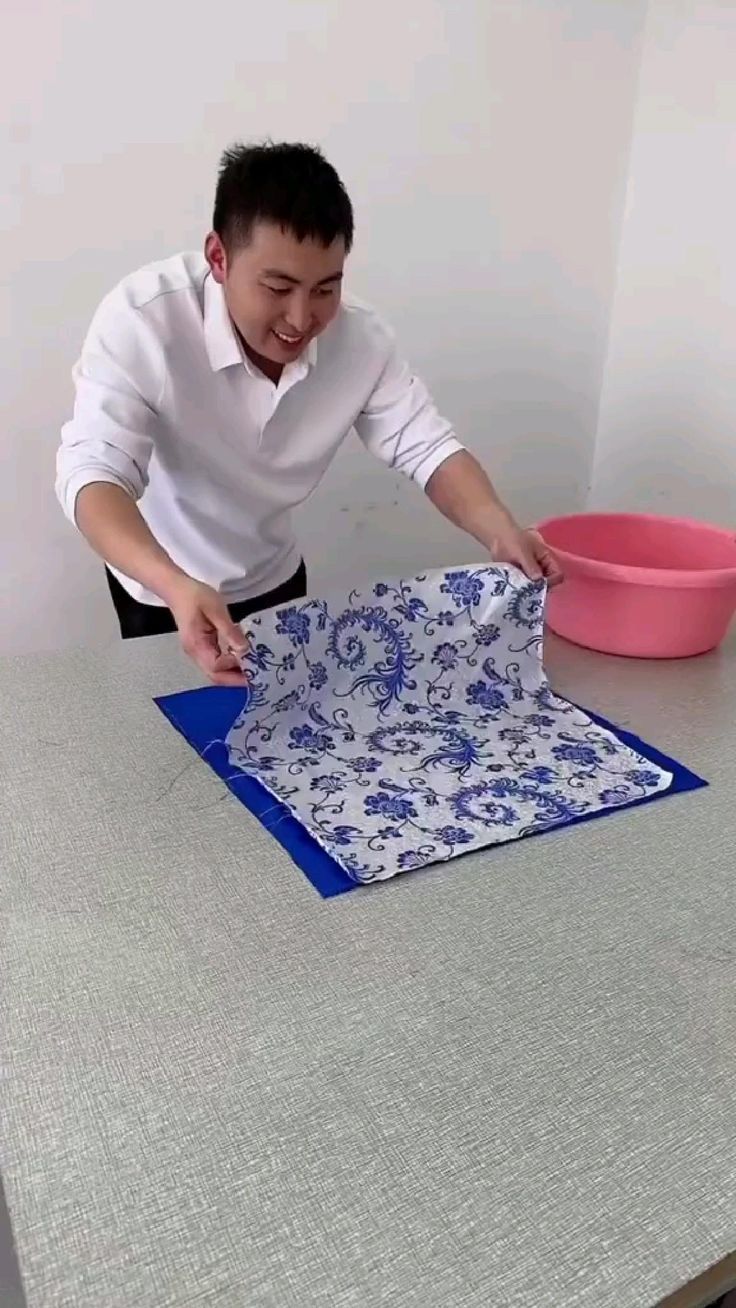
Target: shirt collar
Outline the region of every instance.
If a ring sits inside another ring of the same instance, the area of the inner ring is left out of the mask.
[[[204,335],[208,357],[213,371],[218,371],[237,364],[243,365],[254,375],[259,375],[251,364],[243,350],[229,314],[222,289],[209,272],[204,281]],[[303,376],[317,361],[317,339],[313,338],[309,343],[302,356],[288,367],[299,369]]]
[[[218,371],[242,362],[241,348],[227,309],[222,288],[208,272],[204,284],[204,333],[207,352],[212,369]]]

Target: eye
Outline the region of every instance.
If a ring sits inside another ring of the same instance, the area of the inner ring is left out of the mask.
[[[316,295],[321,298],[333,296],[335,293],[336,288],[331,286],[318,288],[317,289]]]
[[[284,297],[290,295],[290,288],[278,288],[266,285],[265,288],[273,295],[279,297]]]

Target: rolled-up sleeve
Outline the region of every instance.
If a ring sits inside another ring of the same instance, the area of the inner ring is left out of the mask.
[[[456,438],[450,423],[440,415],[425,385],[398,355],[392,345],[385,365],[377,383],[355,424],[356,431],[366,448],[392,468],[411,478],[424,489],[433,474],[449,457],[464,448]]]
[[[75,396],[73,415],[63,428],[57,459],[56,493],[67,517],[74,523],[77,497],[84,486],[100,481],[117,485],[137,501],[147,486],[148,468],[155,441],[164,371],[162,347],[139,310],[116,299],[114,292],[96,313],[73,373]]]

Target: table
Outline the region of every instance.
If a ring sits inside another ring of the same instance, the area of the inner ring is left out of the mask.
[[[28,1308],[518,1308],[645,1308],[689,1282],[736,1247],[735,955],[736,703],[734,648],[688,663],[654,665],[606,659],[552,642],[549,658],[555,687],[656,743],[711,779],[710,789],[398,878],[394,882],[326,902],[157,712],[150,697],[192,685],[195,676],[172,638],[0,663],[4,1026],[1,1163]],[[3,1308],[23,1301],[8,1279]],[[698,1282],[677,1305],[702,1303]],[[726,1261],[718,1289],[736,1276]]]

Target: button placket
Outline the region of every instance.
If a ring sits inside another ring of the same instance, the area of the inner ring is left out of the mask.
[[[262,447],[266,429],[277,408],[278,402],[278,386],[264,378],[262,385],[262,392],[259,396],[259,424],[258,449]]]

